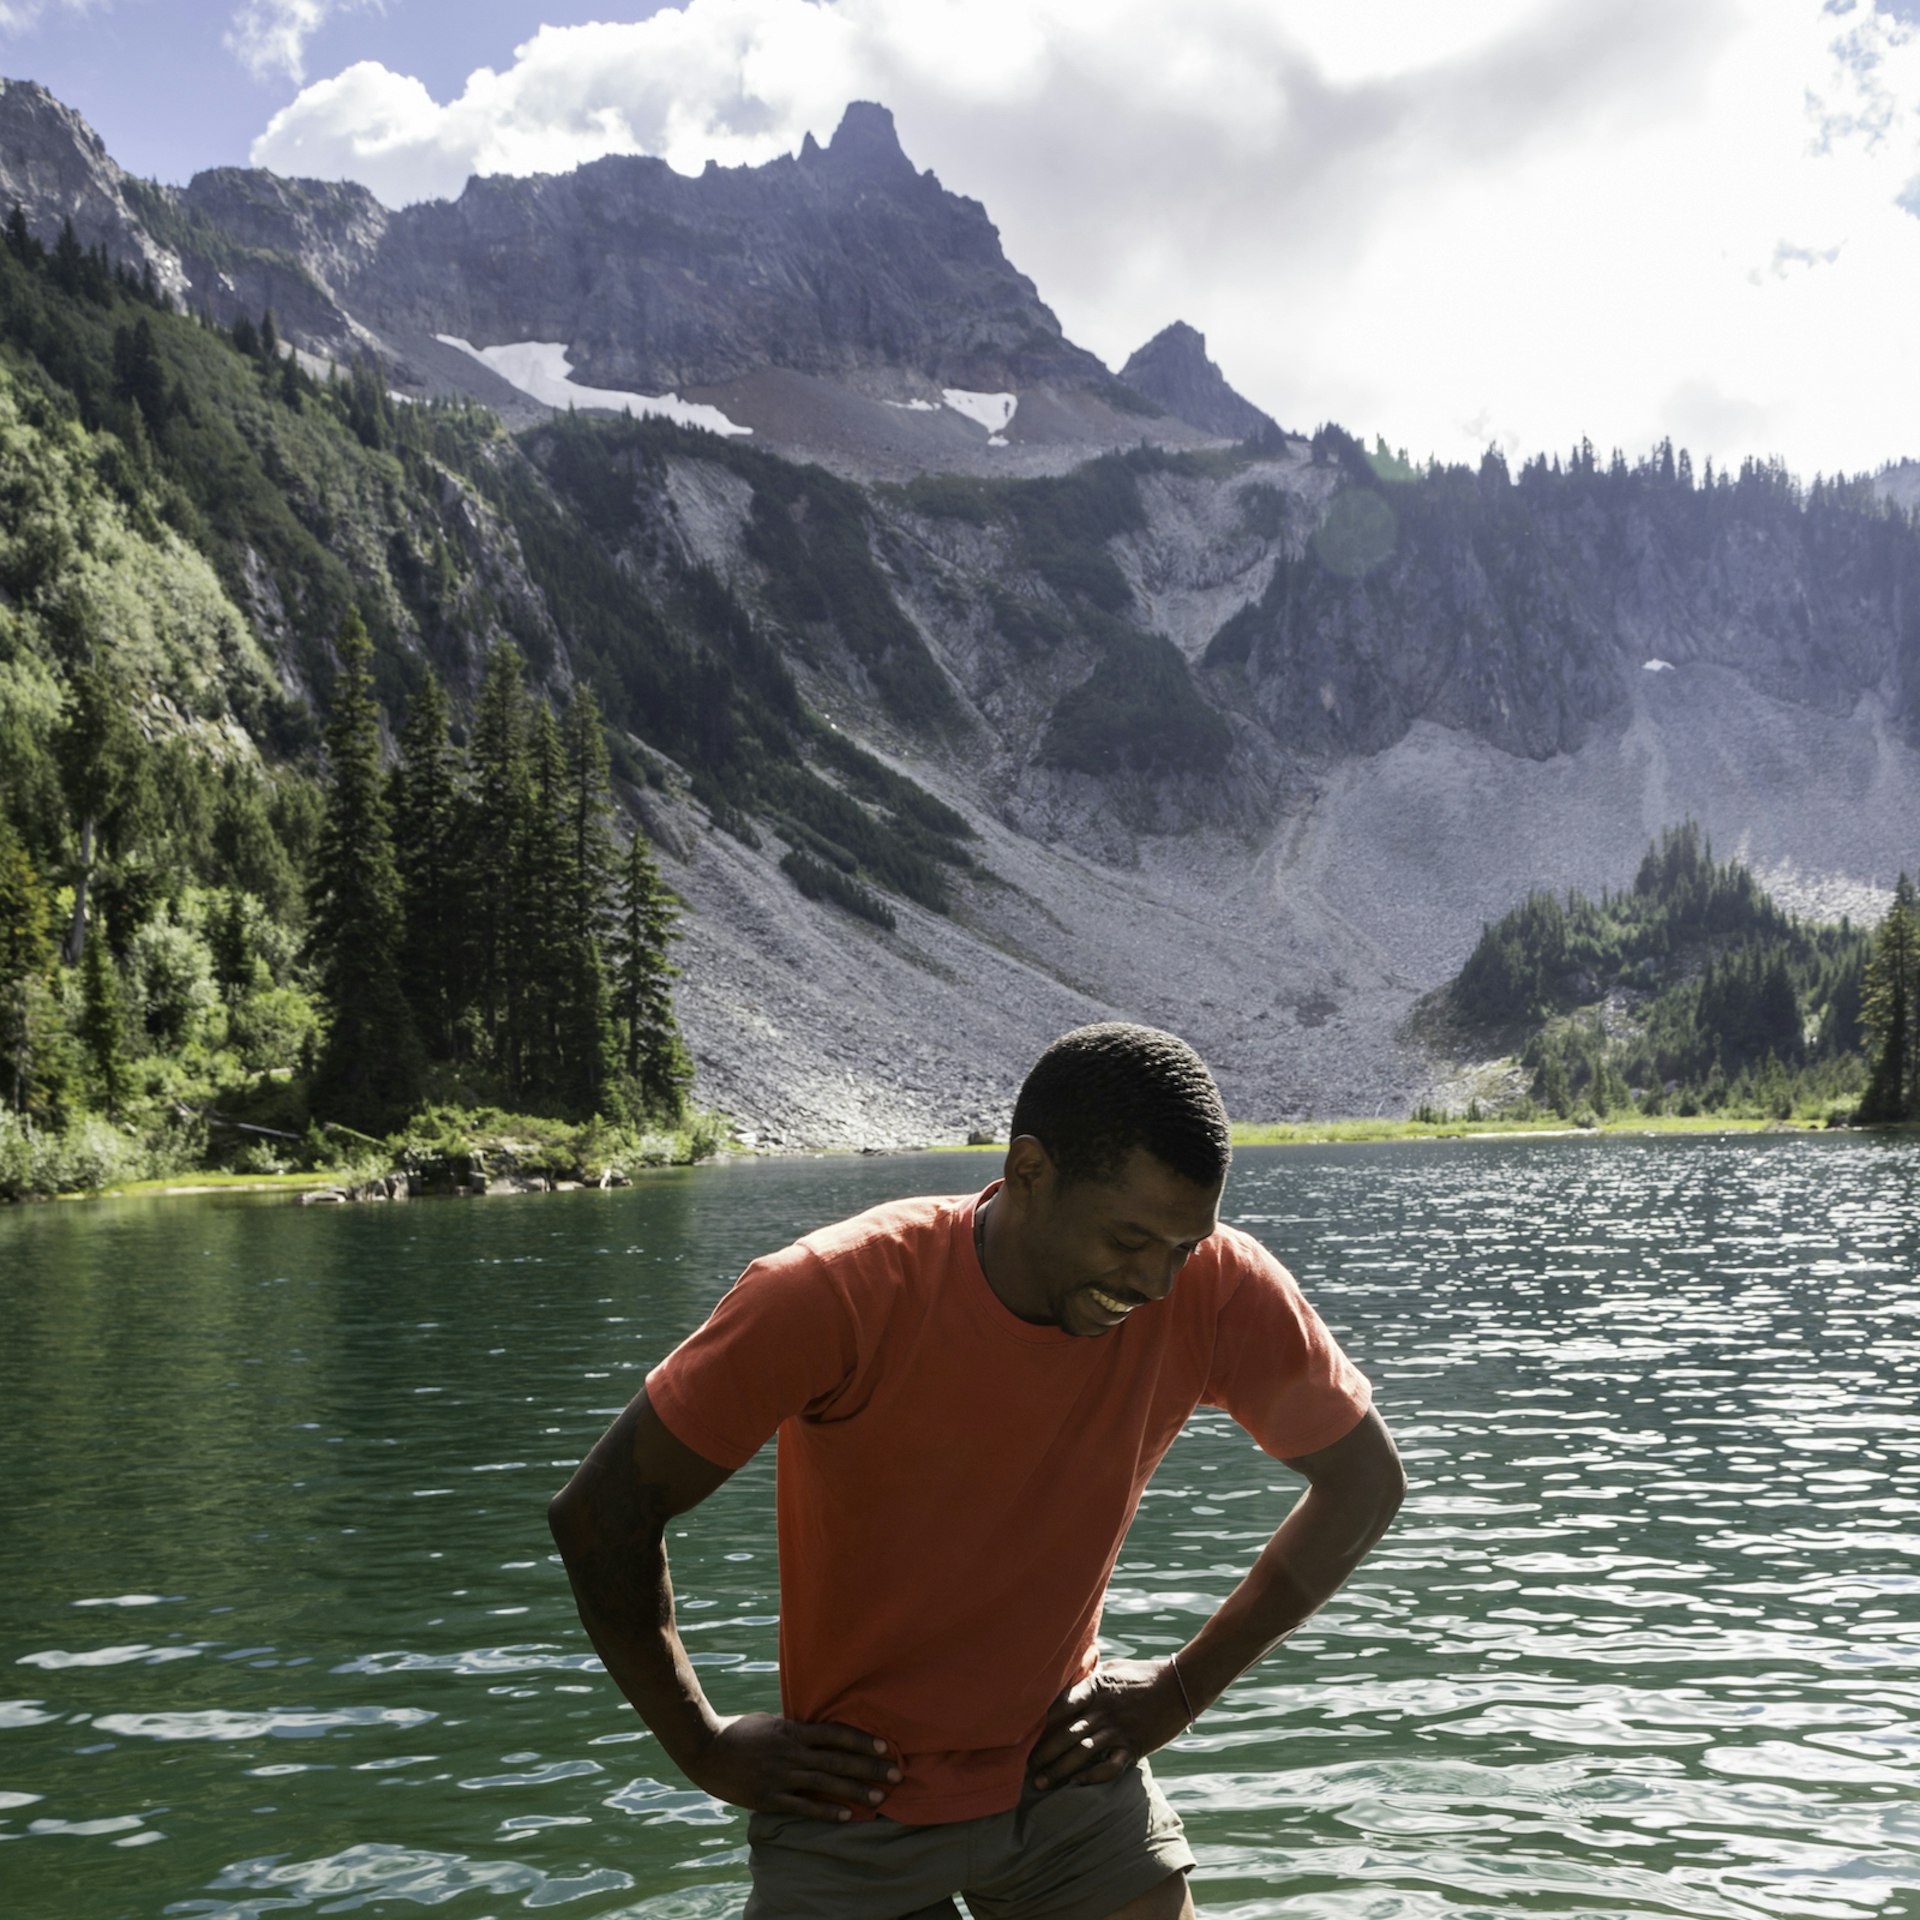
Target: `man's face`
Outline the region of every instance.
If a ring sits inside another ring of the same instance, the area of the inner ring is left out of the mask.
[[[1168,1295],[1182,1265],[1197,1245],[1215,1230],[1223,1183],[1202,1186],[1183,1177],[1143,1150],[1134,1148],[1112,1184],[1078,1183],[1062,1188],[1046,1156],[1023,1195],[1018,1250],[1028,1283],[1029,1316],[1082,1336],[1100,1336]]]

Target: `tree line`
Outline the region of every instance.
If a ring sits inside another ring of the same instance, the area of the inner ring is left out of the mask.
[[[616,842],[608,749],[595,695],[576,684],[561,716],[529,693],[519,651],[503,642],[490,653],[465,752],[454,748],[445,693],[429,674],[408,709],[393,775],[384,774],[370,638],[356,613],[345,624],[326,740],[325,811],[311,886],[311,948],[328,1029],[314,1071],[312,1102],[358,1128],[390,1127],[418,1104],[437,1072],[443,1089],[464,1082],[519,1110],[673,1124],[681,1117],[693,1072],[672,1011],[670,942],[677,937],[676,906],[637,824],[623,851]]]
[[[1718,862],[1697,823],[1667,829],[1648,849],[1630,889],[1594,898],[1538,892],[1488,927],[1443,997],[1448,1012],[1470,1025],[1523,1030],[1517,1058],[1530,1075],[1529,1098],[1561,1116],[1622,1111],[1761,1111],[1783,1117],[1809,1107],[1873,1122],[1920,1118],[1920,930],[1911,882],[1902,875],[1889,911],[1877,928],[1807,923],[1784,912],[1739,862]]]

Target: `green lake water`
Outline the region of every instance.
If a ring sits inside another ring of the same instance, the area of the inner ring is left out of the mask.
[[[1243,1153],[1224,1210],[1279,1251],[1373,1379],[1414,1481],[1398,1526],[1345,1594],[1155,1762],[1195,1841],[1202,1913],[1328,1920],[1920,1916],[1920,1142],[1804,1138],[1435,1144]],[[326,1210],[230,1199],[65,1205],[0,1213],[0,1903],[8,1920],[362,1913],[721,1920],[745,1897],[744,1817],[688,1788],[596,1668],[544,1530],[544,1503],[654,1360],[697,1323],[752,1254],[879,1198],[984,1181],[984,1156],[746,1164],[656,1176],[627,1193]],[[1115,1654],[1177,1646],[1236,1580],[1298,1486],[1219,1416],[1201,1414],[1173,1449],[1140,1511],[1108,1602],[1104,1645]],[[672,1540],[687,1643],[722,1709],[775,1705],[771,1449]]]

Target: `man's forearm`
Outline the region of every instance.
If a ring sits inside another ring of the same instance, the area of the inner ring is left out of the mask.
[[[1238,1677],[1319,1609],[1342,1585],[1390,1525],[1399,1504],[1400,1487],[1392,1484],[1363,1499],[1323,1486],[1310,1486],[1268,1543],[1245,1578],[1176,1658],[1178,1675],[1193,1713],[1203,1712]]]
[[[573,1588],[580,1619],[609,1674],[658,1739],[666,1753],[685,1772],[720,1724],[699,1684],[677,1631],[663,1526],[640,1525],[628,1539],[608,1543],[564,1536],[562,1520],[555,1518],[554,1529]]]

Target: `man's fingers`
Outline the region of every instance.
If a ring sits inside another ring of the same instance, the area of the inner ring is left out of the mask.
[[[1088,1730],[1084,1722],[1079,1724],[1064,1741],[1056,1740],[1048,1744],[1057,1750],[1044,1760],[1037,1750],[1031,1765],[1036,1784],[1050,1787],[1078,1778],[1105,1758],[1108,1748],[1108,1738],[1100,1733]]]
[[[1092,1764],[1074,1776],[1068,1784],[1075,1786],[1087,1786],[1107,1783],[1119,1776],[1130,1765],[1131,1755],[1126,1749],[1116,1747],[1109,1749]]]
[[[898,1766],[888,1757],[884,1743],[858,1730],[830,1723],[792,1723],[790,1732],[805,1756],[807,1764],[837,1773],[884,1784],[897,1783],[901,1776]]]
[[[841,1723],[792,1721],[788,1723],[791,1733],[811,1744],[833,1747],[869,1755],[884,1755],[887,1751],[886,1743],[870,1733]]]
[[[762,1810],[769,1813],[798,1814],[814,1819],[831,1822],[841,1822],[850,1817],[846,1808],[827,1801],[812,1799],[793,1793],[779,1793],[768,1797]]]
[[[864,1808],[876,1807],[884,1798],[884,1791],[862,1781],[826,1772],[797,1769],[788,1776],[787,1791],[820,1795],[837,1802]]]
[[[1044,1723],[1049,1730],[1060,1727],[1080,1713],[1085,1704],[1087,1683],[1082,1680],[1058,1694],[1048,1707]]]

